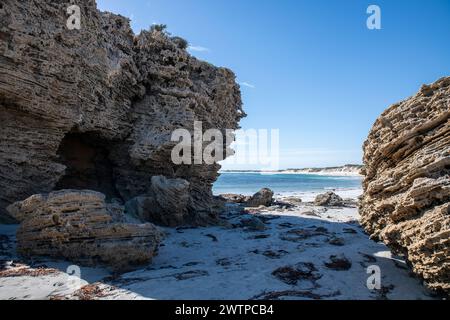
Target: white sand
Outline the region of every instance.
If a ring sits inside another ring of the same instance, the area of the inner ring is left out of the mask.
[[[81,268],[82,283],[78,283],[78,287],[88,283],[104,282],[101,299],[248,299],[264,297],[264,293],[289,291],[298,293],[295,297],[281,296],[280,299],[306,299],[311,298],[334,299],[431,299],[419,280],[410,276],[410,272],[402,260],[392,256],[384,245],[371,241],[355,221],[358,217],[357,208],[343,208],[325,209],[303,204],[290,210],[268,209],[259,213],[264,217],[268,218],[265,231],[250,231],[240,227],[234,228],[214,227],[176,230],[166,229],[168,234],[158,255],[148,267],[122,275],[113,281],[104,278],[110,273],[104,268]],[[64,272],[52,275],[37,277],[24,276],[14,277],[0,277],[0,299],[47,299],[54,295],[74,298],[73,293],[77,288]],[[271,274],[277,268],[295,264],[300,262],[313,263],[321,279],[313,281],[302,279],[295,284],[286,284]],[[314,230],[319,226],[327,229],[326,235],[318,235],[294,242],[281,239],[290,230]],[[324,265],[329,256],[344,253],[353,265],[346,271],[331,270]],[[382,291],[368,289],[366,283],[368,276],[366,270],[369,265],[378,265],[381,270]],[[15,226],[0,226],[0,233],[14,240]],[[226,218],[233,224],[238,224],[242,216],[231,209]],[[69,263],[57,263],[53,261],[42,261],[48,266],[65,271]],[[334,235],[343,239],[344,245],[338,246],[328,243],[328,239]],[[361,191],[350,190],[338,192],[344,197],[357,196]],[[314,198],[314,194],[302,194],[305,200]],[[265,256],[263,252],[280,254],[276,257]],[[305,213],[315,211],[318,216],[311,216]],[[357,233],[345,233],[351,229]],[[16,259],[4,256],[0,258]],[[257,239],[263,235],[267,237]]]
[[[296,197],[300,198],[304,202],[313,202],[317,195],[322,194],[328,191],[332,191],[339,195],[342,199],[356,199],[363,194],[362,189],[358,188],[350,189],[335,189],[323,190],[311,192],[292,192],[278,193],[274,195],[281,200],[284,198],[291,197]]]

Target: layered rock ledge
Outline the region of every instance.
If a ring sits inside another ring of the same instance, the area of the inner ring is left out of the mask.
[[[363,226],[372,237],[383,241],[393,250],[406,256],[415,273],[424,279],[430,288],[440,291],[450,292],[450,77],[441,79],[430,85],[424,85],[416,95],[387,109],[376,121],[364,146],[365,179],[363,184],[364,192],[360,210]]]
[[[151,224],[136,224],[126,223],[122,206],[111,204],[106,204],[104,194],[92,191],[63,190],[45,194],[35,195],[21,202],[16,203],[8,207],[9,213],[21,223],[17,233],[18,251],[24,257],[45,256],[64,258],[87,265],[105,264],[118,271],[125,271],[150,262],[152,258],[156,253],[163,233]]]

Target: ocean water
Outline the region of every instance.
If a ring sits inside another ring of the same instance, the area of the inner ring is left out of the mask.
[[[317,175],[301,174],[271,174],[249,173],[233,173],[229,172],[222,173],[212,188],[215,195],[227,193],[234,193],[248,195],[252,195],[261,189],[266,187],[272,189],[276,194],[285,195],[313,192],[318,192],[330,190],[356,190],[361,189],[362,177],[344,177]]]

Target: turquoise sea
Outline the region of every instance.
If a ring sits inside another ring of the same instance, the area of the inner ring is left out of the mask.
[[[213,190],[214,194],[235,193],[247,195],[253,194],[262,188],[266,187],[271,189],[278,194],[293,194],[301,192],[318,192],[326,190],[342,190],[361,189],[362,177],[344,177],[303,174],[271,174],[231,172],[222,173],[214,185]]]

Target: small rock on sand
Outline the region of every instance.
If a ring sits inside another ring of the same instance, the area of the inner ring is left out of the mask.
[[[273,191],[267,188],[263,188],[252,196],[247,202],[246,205],[249,207],[256,207],[263,206],[268,207],[272,205],[273,201],[273,195],[274,195]]]
[[[316,197],[315,200],[314,204],[318,206],[343,206],[344,202],[342,198],[333,192],[332,193],[331,191],[324,194],[321,194]]]

